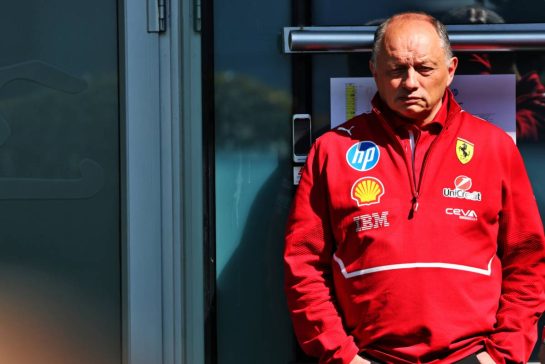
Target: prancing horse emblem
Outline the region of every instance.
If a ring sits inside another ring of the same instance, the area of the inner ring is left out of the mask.
[[[459,160],[462,164],[466,164],[472,159],[474,152],[474,144],[468,141],[461,138],[458,138],[456,144],[456,153]]]

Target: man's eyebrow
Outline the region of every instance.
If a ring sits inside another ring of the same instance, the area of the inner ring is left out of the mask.
[[[422,64],[427,63],[436,64],[440,63],[438,61],[428,57],[423,57],[425,58],[418,59],[416,60],[418,64]]]
[[[386,62],[386,65],[392,67],[406,67],[408,66],[406,62],[404,62],[396,60],[390,60]]]

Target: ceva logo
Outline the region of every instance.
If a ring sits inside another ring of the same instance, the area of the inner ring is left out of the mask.
[[[445,213],[448,215],[458,216],[460,220],[461,219],[464,220],[476,221],[478,218],[476,212],[473,210],[467,210],[456,208],[446,208]]]
[[[346,156],[346,160],[349,165],[353,168],[359,171],[368,171],[375,167],[379,161],[380,155],[380,151],[377,145],[370,141],[362,141],[355,144],[347,151]]]

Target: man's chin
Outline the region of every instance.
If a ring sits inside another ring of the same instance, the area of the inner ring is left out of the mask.
[[[426,117],[426,112],[420,108],[416,109],[417,108],[407,108],[409,109],[397,110],[396,112],[398,115],[405,119],[412,120],[416,121],[425,119]]]

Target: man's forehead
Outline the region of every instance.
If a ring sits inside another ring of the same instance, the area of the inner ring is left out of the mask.
[[[399,48],[391,47],[384,47],[383,52],[384,57],[383,61],[389,63],[401,64],[404,63],[436,63],[443,53],[440,47],[437,52],[430,51],[428,48],[420,49],[416,48],[416,49]]]
[[[398,27],[388,28],[384,36],[384,40],[391,42],[396,40],[403,41],[440,41],[440,37],[436,30],[431,25],[426,23],[421,23],[427,26],[418,26]]]
[[[410,19],[408,20],[397,20],[388,25],[388,26],[385,30],[383,41],[384,42],[383,46],[387,44],[391,46],[413,41],[414,43],[423,42],[440,43],[440,37],[433,25],[426,21],[418,19]]]
[[[390,25],[387,30],[381,44],[382,52],[390,58],[402,60],[409,57],[413,60],[417,60],[424,61],[430,59],[436,58],[439,54],[443,52],[441,40],[434,27],[427,22],[418,20],[414,21],[396,21],[396,23],[406,23],[398,26],[395,23]],[[409,25],[416,22],[424,27],[413,27]]]
[[[386,54],[386,59],[382,61],[388,66],[409,65],[436,64],[440,63],[436,57],[430,57],[429,55],[425,55],[420,57],[409,54],[403,55],[390,54]]]

